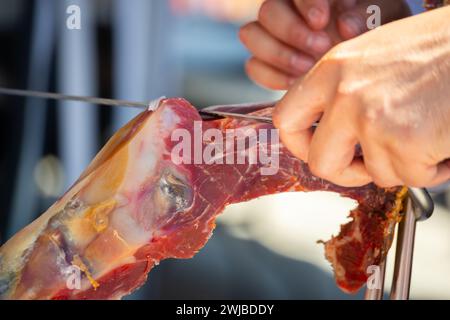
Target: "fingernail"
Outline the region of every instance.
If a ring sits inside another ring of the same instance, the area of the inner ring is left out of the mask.
[[[315,63],[313,59],[305,56],[297,55],[293,55],[291,58],[290,63],[292,68],[296,71],[303,73],[307,71],[313,67],[314,63]]]
[[[321,20],[323,15],[321,11],[318,9],[314,7],[313,7],[309,9],[308,14],[308,18],[310,22],[316,23]]]
[[[344,22],[347,26],[352,32],[355,36],[358,35],[359,35],[364,32],[364,24],[362,20],[354,16],[349,15],[343,17],[344,21]]]
[[[323,53],[327,51],[331,48],[332,45],[331,40],[328,35],[320,33],[318,33],[310,35],[307,41],[307,46],[313,50],[318,53]]]

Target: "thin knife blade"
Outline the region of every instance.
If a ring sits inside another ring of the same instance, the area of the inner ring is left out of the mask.
[[[0,94],[17,96],[49,99],[56,100],[76,101],[99,105],[113,106],[128,107],[132,107],[142,109],[146,109],[153,105],[157,105],[161,99],[161,98],[156,99],[149,102],[139,102],[126,100],[102,98],[87,96],[70,95],[57,93],[8,88],[0,87]],[[230,112],[203,110],[199,110],[199,114],[203,117],[209,119],[215,119],[227,117],[259,122],[272,123],[272,119],[269,117],[264,117]]]
[[[29,90],[16,89],[6,88],[0,87],[0,94],[19,96],[40,98],[56,100],[63,100],[76,101],[90,103],[99,105],[116,106],[122,106],[139,108],[143,109],[149,107],[149,103],[115,99],[100,98],[96,97],[85,96],[69,95],[57,93],[45,92]]]

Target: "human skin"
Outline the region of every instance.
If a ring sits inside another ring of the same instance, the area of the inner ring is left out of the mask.
[[[308,162],[310,169],[315,175],[344,186],[360,186],[372,181],[382,187],[401,185],[429,187],[444,183],[450,179],[450,37],[450,6],[390,23],[336,46],[327,53],[304,78],[299,79],[290,89],[277,106],[273,118],[275,126],[280,129],[280,137],[284,144],[294,155]],[[355,147],[358,143],[362,147],[363,158],[355,158]],[[320,118],[320,123],[315,131],[311,131],[311,125]]]
[[[262,5],[259,12],[258,19],[243,26],[240,31],[240,38],[243,44],[248,48],[252,55],[246,64],[246,71],[250,78],[258,84],[269,89],[287,89],[300,77],[310,70],[321,57],[336,44],[355,37],[367,31],[367,9],[369,5],[378,5],[381,10],[381,20],[382,24],[411,15],[409,9],[404,1],[380,0],[334,0],[267,0]]]

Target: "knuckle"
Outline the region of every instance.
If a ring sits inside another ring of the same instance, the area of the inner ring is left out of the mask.
[[[346,71],[348,66],[352,66],[356,62],[352,61],[351,55],[348,54],[349,50],[346,48],[345,43],[340,43],[336,45],[327,52],[321,59],[321,63],[328,68],[332,70],[337,74],[338,74],[341,79],[346,80]],[[339,88],[344,92],[350,93],[351,91],[348,89],[353,89],[360,86],[350,86],[351,82],[346,82],[344,87]],[[351,73],[348,74],[351,76]]]
[[[290,113],[288,109],[289,109],[288,104],[283,98],[276,106],[272,114],[272,120],[275,127],[279,130],[281,135],[289,135],[293,133],[292,126],[291,122],[292,124],[291,118],[288,118]]]
[[[374,134],[379,134],[379,126],[382,120],[381,120],[384,116],[382,108],[378,106],[364,107],[362,104],[359,108],[359,114],[357,119],[359,124],[359,129],[363,136],[371,136]]]
[[[296,134],[297,132],[298,134],[298,128],[292,123],[291,118],[289,115],[289,112],[284,112],[286,111],[279,107],[281,106],[277,106],[277,107],[272,115],[272,120],[275,127],[279,130],[281,135],[287,135],[291,136]]]
[[[310,159],[308,163],[309,168],[312,174],[318,177],[328,180],[332,180],[333,176],[333,173],[328,166],[321,161],[320,160]]]
[[[387,141],[400,141],[404,147],[410,146],[421,141],[426,142],[423,136],[424,131],[422,127],[413,121],[406,119],[389,104],[378,103],[373,101],[369,101],[371,97],[364,98],[364,96],[359,104],[358,121],[360,125],[360,129],[363,134],[371,135],[375,134]]]
[[[273,60],[278,62],[276,63],[280,65],[280,66],[284,66],[286,68],[290,68],[291,64],[291,60],[293,53],[285,48],[281,46],[279,46],[274,50],[272,54],[273,56]]]
[[[287,41],[291,44],[297,44],[296,47],[302,47],[306,48],[307,47],[306,42],[307,44],[307,32],[299,25],[297,21],[292,21],[287,23],[285,31]]]
[[[413,119],[409,119],[406,117],[404,117],[398,112],[393,111],[391,116],[385,117],[386,125],[392,128],[392,133],[403,140],[401,141],[419,143],[417,142],[429,143],[429,137],[426,133],[430,132],[425,129],[426,121],[421,120],[417,121]]]
[[[360,132],[364,135],[372,137],[375,135],[378,137],[386,137],[391,135],[393,129],[393,125],[397,120],[394,118],[398,117],[387,109],[385,105],[373,97],[368,96],[364,93],[360,94],[357,91],[354,95],[358,100],[356,106],[357,124],[358,122]]]
[[[279,108],[281,107],[277,106],[274,111],[272,115],[272,119],[274,126],[280,130],[280,131],[284,131],[283,122],[284,122],[282,119],[282,112],[280,112]]]
[[[327,52],[324,57],[326,61],[327,60],[334,61],[342,60],[349,55],[347,53],[348,50],[346,49],[345,42],[342,42],[336,45]]]

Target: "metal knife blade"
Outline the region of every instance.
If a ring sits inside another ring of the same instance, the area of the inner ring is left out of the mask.
[[[56,100],[63,100],[76,101],[90,103],[99,105],[116,106],[122,106],[139,108],[143,109],[149,107],[149,103],[130,101],[126,100],[112,99],[93,97],[87,96],[69,95],[57,93],[46,92],[29,90],[15,89],[0,87],[0,94],[28,97],[49,99]]]
[[[8,88],[0,87],[0,94],[17,96],[39,98],[57,100],[76,101],[100,105],[112,106],[131,107],[135,108],[146,109],[160,101],[161,98],[147,102],[141,102],[117,99],[100,98],[96,97],[86,96],[70,95],[57,93]],[[266,117],[229,112],[205,110],[199,110],[199,114],[206,119],[215,119],[227,117],[252,121],[263,122],[272,124],[272,120],[270,117]]]

